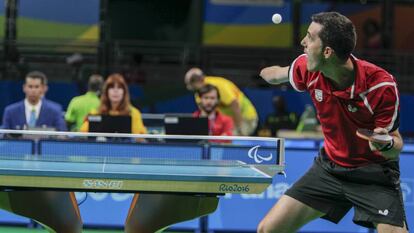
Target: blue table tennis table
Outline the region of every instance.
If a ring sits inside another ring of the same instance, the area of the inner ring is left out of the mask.
[[[211,193],[215,194],[232,193],[262,193],[272,182],[272,177],[253,166],[237,161],[232,162],[214,161],[173,160],[165,161],[157,159],[124,158],[104,157],[79,157],[47,156],[26,155],[22,156],[0,156],[0,186],[11,188],[68,189],[75,191],[83,190],[99,191],[156,192]]]
[[[217,208],[219,196],[227,193],[250,194],[259,194],[272,184],[273,176],[284,171],[284,148],[280,141],[273,139],[267,142],[253,141],[249,143],[244,142],[237,144],[215,144],[205,140],[201,143],[179,143],[175,141],[147,141],[143,143],[134,141],[109,141],[105,142],[85,140],[63,138],[10,139],[0,139],[0,190],[14,191],[25,190],[49,190],[140,193],[134,196],[128,216],[130,225],[126,224],[126,228],[140,222],[150,216],[157,216],[157,221],[151,223],[151,229],[159,229],[172,224],[212,213]],[[156,203],[157,208],[148,207],[148,203]],[[14,204],[24,211],[24,204]],[[48,215],[48,221],[54,222]],[[169,210],[177,211],[172,214]]]
[[[284,170],[284,154],[283,141],[275,139],[270,139],[270,145],[261,145],[260,140],[234,145],[229,144],[221,145],[212,144],[207,141],[200,143],[154,142],[138,143],[134,141],[119,141],[99,142],[88,140],[81,140],[77,137],[53,138],[39,138],[37,134],[33,139],[0,139],[0,187],[14,188],[61,189],[124,192],[157,192],[221,194],[228,193],[262,193],[272,182],[273,175]],[[258,150],[261,146],[261,152],[270,155],[269,159],[260,156]],[[57,137],[69,134],[65,132],[53,132]],[[25,133],[30,131],[1,130],[6,131]],[[241,154],[245,155],[243,160],[240,160]],[[72,133],[75,137],[80,133]],[[119,136],[130,136],[121,134]]]

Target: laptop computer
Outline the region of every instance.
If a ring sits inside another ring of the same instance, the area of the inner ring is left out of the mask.
[[[195,117],[190,114],[166,114],[164,119],[165,131],[166,134],[187,135],[209,135],[208,120],[206,117]]]
[[[113,133],[131,133],[131,125],[132,123],[131,116],[123,116],[103,115],[90,115],[88,116],[89,126],[89,132]]]

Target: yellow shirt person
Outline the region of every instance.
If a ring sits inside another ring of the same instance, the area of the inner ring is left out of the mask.
[[[226,79],[219,77],[208,76],[204,78],[206,84],[210,84],[218,88],[220,95],[220,103],[218,107],[221,112],[227,115],[232,116],[234,115],[230,108],[230,104],[235,100],[237,100],[240,106],[241,114],[243,119],[253,120],[258,118],[257,113],[255,108],[248,98],[244,94],[234,83]],[[199,103],[199,100],[196,101]]]
[[[214,85],[219,91],[220,101],[218,108],[222,113],[233,118],[235,125],[234,135],[240,135],[247,136],[253,134],[258,124],[258,116],[255,107],[239,88],[232,82],[222,77],[205,76],[200,68],[192,68],[185,74],[185,82],[188,90],[196,91],[206,84]],[[197,105],[199,102],[198,95],[195,95]]]

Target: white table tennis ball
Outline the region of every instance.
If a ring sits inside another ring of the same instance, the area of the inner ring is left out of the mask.
[[[281,23],[282,19],[282,16],[280,14],[276,13],[274,14],[273,14],[272,18],[272,22],[275,24],[277,24]]]

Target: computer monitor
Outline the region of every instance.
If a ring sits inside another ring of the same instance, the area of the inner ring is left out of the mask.
[[[131,125],[132,123],[131,116],[123,116],[103,115],[90,115],[88,116],[89,126],[89,132],[113,133],[131,133]]]
[[[165,129],[165,134],[188,135],[209,135],[208,123],[208,119],[205,117],[195,117],[190,114],[166,114],[164,119]]]

